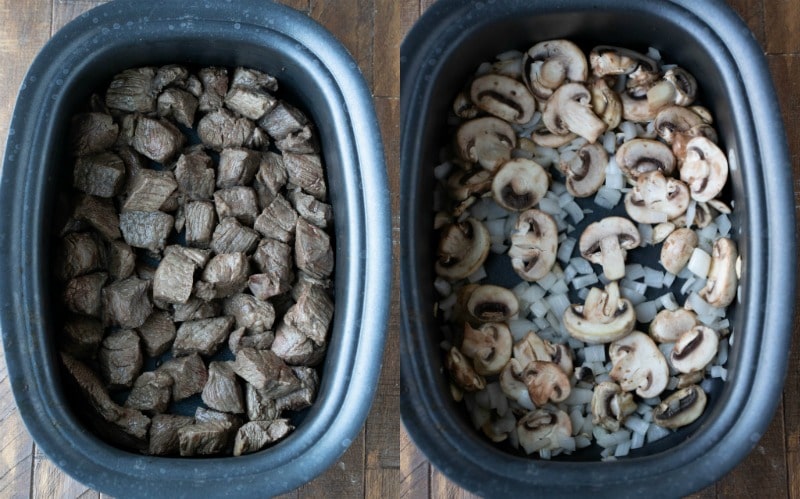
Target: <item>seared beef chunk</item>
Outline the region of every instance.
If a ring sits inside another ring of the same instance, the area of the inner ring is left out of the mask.
[[[262,210],[269,206],[287,182],[288,178],[283,162],[282,156],[273,152],[264,152],[261,156],[259,167],[254,180],[253,185],[258,196],[259,206]]]
[[[230,361],[219,362],[215,361],[210,363],[208,367],[208,380],[202,392],[202,400],[209,407],[218,411],[234,413],[244,413],[244,400],[241,387],[238,382]]]
[[[144,372],[137,378],[129,395],[124,406],[150,413],[162,413],[166,411],[169,405],[171,399],[172,387],[174,383],[173,378],[165,372],[161,371]]]
[[[198,74],[199,78],[203,85],[203,92],[199,99],[199,109],[202,111],[213,111],[219,109],[223,104],[223,100],[228,90],[228,82],[227,69],[223,68],[210,67],[201,69]]]
[[[330,289],[332,286],[332,281],[329,279],[320,279],[313,277],[302,271],[297,274],[297,279],[292,288],[291,293],[292,299],[296,302],[303,293],[305,293],[307,288],[311,286],[318,286],[326,290]]]
[[[261,89],[266,91],[273,92],[278,91],[278,82],[276,78],[266,73],[253,69],[241,67],[237,67],[234,72],[231,83],[231,87],[245,87]]]
[[[195,115],[198,105],[198,99],[189,92],[175,88],[170,88],[163,91],[159,96],[157,100],[157,108],[159,116],[163,118],[172,118],[179,123],[187,128],[191,128],[194,122]]]
[[[178,185],[178,190],[190,199],[195,200],[200,200],[211,199],[213,195],[215,183],[215,174],[211,158],[201,150],[196,149],[182,154],[177,161],[175,171],[175,175]]]
[[[107,335],[102,342],[98,355],[100,370],[110,389],[129,388],[141,371],[143,360],[139,337],[133,330],[120,330]]]
[[[315,137],[310,126],[305,126],[301,129],[291,133],[282,139],[276,141],[276,147],[284,153],[311,154],[319,152],[319,148],[316,142]]]
[[[223,108],[205,115],[199,122],[197,130],[200,138],[204,145],[212,149],[219,150],[230,147],[241,147],[246,143],[254,131],[254,123],[246,118],[238,118],[231,112]]]
[[[176,338],[173,344],[173,353],[176,357],[198,353],[205,356],[213,355],[226,340],[235,322],[233,318],[225,316],[208,319],[193,320],[185,322],[178,328]]]
[[[185,212],[185,227],[186,231],[185,236],[187,245],[200,248],[205,248],[209,247],[216,224],[216,213],[213,203],[206,201],[192,201],[186,205]]]
[[[255,249],[259,239],[258,233],[254,230],[241,225],[238,220],[232,217],[228,217],[221,220],[214,230],[210,246],[213,251],[219,254],[226,253],[250,253]]]
[[[300,387],[300,382],[290,368],[274,353],[270,350],[260,350],[245,347],[238,350],[233,368],[237,374],[255,387],[263,396],[272,398],[284,395],[293,391]]]
[[[250,383],[245,383],[245,402],[248,419],[252,421],[263,420],[271,420],[277,418],[280,414],[276,407],[274,399],[264,395]]]
[[[113,122],[113,118],[108,114],[101,112],[92,112],[75,115],[72,120],[70,129],[72,150],[74,155],[81,156],[98,153],[110,148],[114,145],[117,139],[119,131],[118,125]]]
[[[127,328],[137,328],[142,325],[152,312],[152,304],[149,297],[150,282],[136,277],[130,277],[105,287],[102,292],[103,302],[103,320],[106,325],[120,326]]]
[[[276,105],[277,100],[267,92],[256,88],[238,86],[234,86],[228,93],[225,99],[225,105],[230,109],[248,118],[255,120],[259,119]]]
[[[290,204],[282,195],[278,194],[269,205],[257,218],[254,225],[254,229],[266,237],[276,239],[283,242],[288,242],[292,241],[297,223],[298,218],[297,214]]]
[[[220,154],[218,173],[216,181],[218,188],[224,189],[236,186],[246,186],[251,183],[259,167],[261,156],[259,152],[244,148],[225,148]]]
[[[106,257],[105,247],[95,233],[70,233],[63,238],[58,256],[58,264],[56,272],[60,279],[65,280],[91,272],[103,269]]]
[[[298,154],[285,152],[283,155],[284,165],[287,171],[289,182],[301,188],[318,199],[323,200],[325,199],[327,192],[326,184],[320,156],[316,154]]]
[[[133,272],[135,268],[136,256],[131,247],[119,239],[109,243],[107,247],[107,263],[109,275],[115,280],[123,279],[130,276]]]
[[[73,186],[77,189],[90,195],[106,198],[112,197],[118,193],[123,184],[125,177],[125,165],[119,156],[110,152],[101,152],[93,155],[79,157],[76,161],[73,173]]]
[[[194,282],[193,276],[195,270],[199,265],[180,251],[166,251],[164,257],[158,265],[153,281],[153,298],[171,303],[187,303],[192,291]],[[170,246],[167,250],[174,248]]]
[[[176,86],[182,88],[184,88],[189,77],[189,72],[185,67],[172,64],[162,66],[157,69],[153,82],[153,87],[155,92],[162,92],[167,86]]]
[[[318,345],[324,345],[327,341],[327,332],[332,319],[334,309],[332,301],[326,291],[317,286],[309,286],[299,297],[296,304],[290,308],[283,318],[284,323],[297,329],[311,339]]]
[[[195,287],[195,292],[198,297],[204,299],[223,298],[240,292],[246,287],[249,270],[249,263],[244,253],[230,253],[228,254],[218,254],[211,259],[203,271],[202,278]]]
[[[242,418],[237,415],[205,408],[201,406],[198,406],[195,412],[195,421],[199,423],[212,422],[221,422],[230,424],[232,431],[231,435],[235,434],[235,432],[243,423]]]
[[[65,287],[63,295],[63,300],[68,310],[74,313],[99,318],[101,317],[102,307],[102,290],[107,280],[108,276],[105,272],[99,272],[74,278],[68,281]]]
[[[282,359],[289,364],[296,365],[316,365],[321,358],[323,348],[319,347],[301,331],[285,322],[281,322],[278,326],[271,350]]]
[[[332,219],[332,210],[330,205],[322,202],[310,195],[304,193],[299,189],[294,189],[289,192],[289,197],[295,209],[301,217],[320,228],[326,228]]]
[[[148,158],[157,162],[164,164],[176,155],[185,142],[185,138],[178,128],[169,121],[164,119],[158,120],[145,117],[139,117],[131,144],[134,149]]]
[[[287,410],[298,411],[310,406],[314,402],[319,385],[319,378],[315,369],[303,366],[292,366],[292,370],[300,381],[300,388],[279,397],[275,400],[276,410],[280,411]]]
[[[114,240],[121,238],[120,227],[120,220],[117,214],[111,199],[103,198],[87,195],[79,195],[77,203],[74,210],[73,218],[78,221],[86,223],[95,229],[107,240]]]
[[[166,414],[156,414],[151,420],[149,439],[149,444],[147,453],[153,455],[173,455],[179,453],[179,445],[178,430],[183,427],[194,423],[194,418],[189,416],[174,415]]]
[[[333,253],[328,234],[321,229],[307,222],[300,217],[297,221],[295,245],[295,261],[299,269],[316,278],[324,278],[329,276],[333,270],[334,262]]]
[[[178,429],[179,446],[180,456],[210,455],[219,453],[225,449],[229,442],[231,429],[230,423],[224,422],[208,422],[204,423],[197,423],[185,426]]]
[[[151,251],[156,251],[164,248],[166,240],[173,228],[174,224],[174,219],[171,215],[158,211],[152,212],[138,211],[122,212],[119,219],[120,227],[126,243],[134,247],[149,249]]]
[[[269,421],[251,421],[242,426],[237,433],[235,440],[233,452],[235,456],[254,452],[260,450],[268,444],[276,442],[286,436],[294,427],[290,425],[288,419],[280,419]]]
[[[229,334],[228,347],[234,355],[238,352],[240,348],[252,348],[262,350],[268,349],[271,345],[274,339],[274,333],[270,331],[260,333],[248,334],[244,327],[239,327]]]
[[[245,143],[245,146],[250,149],[262,151],[266,150],[270,144],[270,140],[268,134],[260,128],[255,127],[251,135]]]
[[[291,247],[285,243],[272,239],[263,239],[253,256],[253,260],[262,273],[249,276],[248,286],[253,295],[261,300],[265,300],[288,291],[291,287],[292,273],[292,261]]]
[[[255,190],[249,187],[237,186],[219,190],[214,193],[214,200],[217,213],[220,220],[229,217],[234,217],[242,223],[248,226],[252,226],[255,219],[258,214],[258,208]]]
[[[173,309],[173,319],[177,322],[182,322],[191,320],[212,318],[221,314],[221,304],[217,301],[207,301],[196,297],[192,297],[184,304],[174,304]]]
[[[61,347],[65,352],[70,354],[79,359],[93,359],[102,341],[104,332],[102,325],[99,320],[93,318],[82,316],[70,316],[65,323],[62,336],[59,343]]]
[[[157,368],[155,372],[163,372],[169,374],[172,378],[174,382],[172,388],[172,397],[173,401],[179,401],[201,392],[207,380],[208,375],[206,366],[198,354],[191,354],[191,355],[170,359]]]
[[[127,188],[127,198],[122,206],[122,212],[135,211],[154,212],[160,210],[170,196],[178,187],[174,174],[170,171],[159,171],[147,169],[143,169],[132,179]]]
[[[284,102],[279,102],[275,107],[258,121],[258,125],[265,130],[276,140],[281,140],[291,133],[302,129],[307,123],[307,119],[302,112],[290,105]]]
[[[268,302],[262,301],[251,295],[239,293],[232,296],[224,300],[223,307],[224,314],[235,317],[236,323],[236,327],[245,327],[248,333],[260,333],[269,330],[272,326],[275,319],[275,314],[273,306]]]
[[[156,357],[164,353],[171,347],[176,335],[176,327],[169,314],[163,311],[155,310],[138,329],[139,334],[142,340],[146,354],[151,357]]]
[[[149,113],[155,111],[155,95],[153,84],[155,73],[154,68],[148,67],[129,69],[115,76],[110,85],[106,94],[106,105],[110,108],[128,112]]]

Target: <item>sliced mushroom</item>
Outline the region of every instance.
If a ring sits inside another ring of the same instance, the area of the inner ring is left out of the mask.
[[[458,93],[453,103],[453,110],[456,115],[457,116],[463,119],[469,120],[477,117],[480,111],[474,104],[467,94],[468,93],[462,91]]]
[[[669,222],[664,222],[656,225],[653,229],[652,239],[654,244],[659,244],[663,242],[671,233],[675,231],[676,227],[675,223]]]
[[[523,407],[529,410],[535,408],[530,398],[527,386],[523,379],[524,368],[528,363],[524,364],[513,357],[503,368],[499,377],[499,382],[502,392],[511,400]]]
[[[697,84],[695,78],[687,71],[677,66],[666,71],[662,80],[650,87],[647,92],[647,97],[648,103],[652,110],[659,110],[670,104],[675,104],[681,106],[689,106],[694,101],[697,89]]]
[[[698,419],[703,412],[706,405],[707,399],[706,395],[702,388],[696,385],[692,385],[677,391],[662,401],[653,411],[653,421],[659,426],[666,428],[676,429],[687,425]]]
[[[666,178],[661,171],[657,170],[641,174],[632,190],[626,194],[624,202],[627,214],[636,222],[646,224],[652,224],[663,223],[682,215],[686,212],[690,201],[689,189],[682,181],[672,178]]]
[[[561,447],[561,442],[571,437],[572,431],[572,425],[569,417],[564,411],[548,408],[543,408],[529,412],[517,421],[517,434],[519,443],[528,455],[543,449],[557,449]]]
[[[536,102],[526,86],[511,77],[491,73],[479,77],[473,80],[470,91],[470,97],[477,107],[506,121],[521,124],[527,123],[531,120],[536,109]]]
[[[575,338],[590,344],[607,343],[622,338],[631,332],[635,326],[636,318],[635,311],[630,301],[620,297],[618,283],[610,282],[603,291],[599,288],[592,288],[589,292],[583,305],[573,304],[566,309],[563,316],[563,324],[569,334]]]
[[[541,101],[547,100],[557,88],[561,87],[566,81],[577,82],[584,82],[588,76],[588,66],[585,55],[578,46],[567,40],[550,40],[536,44],[525,53],[522,60],[522,79],[537,99]]]
[[[595,113],[601,120],[605,122],[609,130],[615,129],[620,123],[622,116],[622,103],[620,97],[613,89],[609,87],[605,78],[596,78],[590,83],[590,88],[592,96],[592,108]]]
[[[505,163],[497,170],[493,178],[491,190],[495,202],[510,211],[523,211],[533,207],[543,198],[549,188],[549,178],[543,167],[534,161],[526,158],[516,158]]]
[[[673,231],[666,239],[663,243],[661,251],[660,260],[663,267],[669,272],[676,275],[685,267],[698,243],[698,236],[694,231],[688,228],[680,228]]]
[[[503,323],[486,323],[476,329],[466,323],[464,327],[464,335],[461,350],[463,354],[473,360],[475,371],[479,374],[485,376],[498,374],[511,357],[513,338],[507,325]]]
[[[446,357],[446,367],[451,377],[458,387],[466,391],[471,392],[483,390],[486,385],[485,379],[474,370],[470,360],[463,355],[457,348],[451,347]]]
[[[735,267],[738,255],[737,247],[730,238],[721,238],[714,242],[711,258],[711,262],[705,287],[698,294],[711,305],[719,308],[726,307],[732,303],[736,295],[738,281]]]
[[[649,327],[649,335],[656,341],[663,343],[673,343],[679,339],[680,335],[692,329],[698,324],[696,315],[691,311],[684,309],[678,309],[673,311],[665,309],[657,313]]]
[[[489,191],[491,188],[493,177],[492,172],[486,170],[481,168],[475,168],[468,170],[457,169],[447,178],[447,191],[452,198],[457,201],[462,201],[472,196],[478,196]]]
[[[533,361],[543,361],[552,362],[559,366],[565,374],[570,374],[573,370],[573,364],[571,350],[566,345],[560,344],[554,344],[549,341],[541,339],[534,331],[529,331],[526,336],[513,346],[513,357],[519,361],[523,367]]]
[[[680,168],[680,179],[689,185],[692,198],[700,202],[706,202],[716,197],[724,187],[728,176],[728,163],[724,154],[718,146],[706,137],[695,137],[686,144],[686,156]]]
[[[597,46],[591,50],[589,59],[593,75],[597,77],[624,75],[629,75],[638,71],[648,74],[654,73],[658,71],[658,67],[654,60],[639,53],[629,49],[611,46]]]
[[[465,278],[477,271],[486,259],[490,248],[490,236],[485,226],[478,220],[469,218],[463,222],[454,223],[445,227],[442,231],[435,268],[437,274],[452,281]]]
[[[650,337],[640,331],[635,331],[609,345],[609,356],[613,364],[610,374],[611,378],[618,382],[621,388],[626,391],[636,390],[636,394],[643,398],[652,398],[663,392],[667,385],[669,376],[668,364],[662,353]]]
[[[587,143],[581,147],[569,161],[562,161],[559,168],[566,177],[566,188],[574,197],[583,198],[595,194],[605,181],[606,166],[608,162],[608,156],[606,150],[598,143],[593,144]]]
[[[591,94],[585,86],[579,83],[567,83],[558,88],[549,98],[542,116],[543,121],[548,130],[557,135],[565,135],[571,132],[584,138],[591,143],[594,143],[607,127],[606,123],[595,115],[591,107]]]
[[[630,220],[620,217],[607,217],[586,227],[579,241],[580,254],[589,261],[602,265],[605,276],[611,281],[620,279],[624,276],[626,251],[638,247],[641,241],[640,235],[637,229]]]
[[[551,132],[543,125],[542,127],[534,130],[531,135],[531,140],[538,146],[550,148],[558,148],[571,142],[577,138],[577,134],[571,132],[564,135],[558,135]]]
[[[692,109],[680,106],[667,106],[659,111],[655,118],[654,126],[657,133],[666,143],[671,145],[673,153],[677,158],[682,159],[685,155],[686,144],[694,137],[702,136],[707,138],[713,142],[717,142],[717,133],[707,120],[707,116],[701,110],[699,114]]]
[[[694,384],[700,383],[704,378],[704,371],[694,371],[693,372],[677,375],[678,382],[677,387],[679,389],[685,388]]]
[[[682,373],[688,373],[701,370],[712,361],[716,355],[718,350],[719,336],[716,331],[706,326],[698,325],[682,333],[676,342],[670,355],[670,361],[673,367]]]
[[[632,414],[636,411],[637,405],[631,393],[625,392],[615,383],[609,381],[605,381],[598,384],[594,389],[591,404],[594,425],[598,425],[609,431],[616,431],[620,429],[620,423],[624,421],[626,417]]]
[[[644,173],[655,171],[660,171],[666,176],[670,176],[675,169],[675,158],[668,146],[656,140],[646,139],[634,139],[624,143],[617,149],[615,158],[620,169],[631,179],[635,181]]]
[[[484,168],[493,172],[497,167],[509,159],[512,151],[516,146],[516,135],[510,124],[496,117],[483,117],[468,121],[461,125],[456,134],[457,147],[461,158],[465,161],[479,164]]]
[[[510,238],[511,244],[508,253],[514,271],[523,279],[530,282],[537,281],[549,273],[556,261],[558,238],[558,231],[557,224],[551,216],[533,208],[520,214]]]
[[[527,387],[530,398],[535,405],[540,407],[550,402],[558,403],[563,401],[569,396],[571,389],[569,378],[555,363],[543,361],[532,361],[525,366],[522,374],[522,378]]]
[[[519,305],[518,300],[514,294],[508,289],[499,286],[486,284],[487,285],[480,285],[472,291],[467,302],[467,312],[472,318],[480,323],[497,322],[504,322],[514,317],[519,312]]]
[[[640,123],[645,123],[653,120],[657,114],[657,110],[651,109],[646,96],[647,94],[636,95],[629,92],[623,92],[620,97],[622,105],[622,116],[624,120]]]

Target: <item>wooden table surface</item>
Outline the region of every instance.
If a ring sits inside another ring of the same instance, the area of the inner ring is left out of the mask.
[[[372,91],[385,142],[392,189],[393,210],[396,214],[399,191],[397,146],[399,133],[399,45],[402,34],[400,22],[400,4],[391,0],[281,0],[286,4],[306,13],[325,26],[341,40],[357,61]],[[399,427],[399,324],[397,306],[393,308],[382,372],[373,406],[364,428],[344,455],[326,472],[315,480],[282,497],[366,497],[375,498],[398,497],[400,484]],[[51,35],[76,16],[104,2],[100,0],[0,0],[0,96],[0,158],[4,157],[6,136],[18,88],[33,58]],[[88,498],[103,495],[84,486],[63,473],[42,454],[27,432],[19,416],[12,396],[2,353],[0,355],[0,498]],[[393,221],[395,235],[399,225],[396,216]]]
[[[789,497],[800,499],[800,328],[796,319],[793,336],[794,344],[782,400],[768,430],[751,454],[723,479],[692,496],[697,498],[736,497],[771,498]],[[728,0],[729,4],[743,17],[765,51],[777,89],[786,128],[795,178],[800,180],[800,2],[796,0]],[[401,431],[401,497],[415,499],[428,497],[455,499],[476,497],[451,482],[434,468],[416,448],[406,433]],[[404,34],[426,8],[433,4],[432,0],[410,0],[404,4],[402,15]],[[800,185],[796,179],[794,192],[797,207],[800,200]]]

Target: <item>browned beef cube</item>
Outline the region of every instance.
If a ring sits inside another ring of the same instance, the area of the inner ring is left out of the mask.
[[[254,296],[261,300],[265,300],[288,291],[291,287],[293,261],[290,246],[277,240],[271,239],[263,239],[252,258],[262,273],[251,275],[248,280],[248,286]]]
[[[128,145],[121,145],[123,146],[118,146],[116,151],[124,163],[126,171],[126,184],[129,184],[138,173],[147,167],[147,160],[140,154]]]
[[[98,360],[101,374],[106,381],[110,389],[130,388],[141,371],[143,360],[139,336],[133,330],[119,330],[108,335],[102,342],[98,355]]]
[[[281,281],[275,279],[272,275],[261,273],[259,274],[251,274],[248,279],[248,288],[254,296],[260,300],[266,300],[281,293],[282,285]]]
[[[188,70],[184,67],[172,64],[159,67],[156,72],[153,83],[153,88],[156,93],[160,92],[165,88],[169,86],[176,86],[182,88],[184,87],[189,76]]]
[[[192,201],[186,205],[185,212],[185,237],[187,245],[200,248],[208,248],[211,242],[216,224],[216,212],[214,206],[211,202],[203,201]]]
[[[166,251],[156,270],[153,281],[153,299],[172,303],[187,303],[192,291],[194,282],[194,271],[199,265],[191,259],[182,251]],[[171,246],[166,249],[168,250],[175,247]]]
[[[260,239],[259,235],[255,230],[242,226],[234,217],[229,217],[221,220],[219,224],[215,227],[211,243],[211,249],[218,254],[227,253],[251,253],[256,247]]]
[[[274,398],[291,392],[300,387],[301,383],[289,366],[274,353],[270,350],[260,350],[245,347],[238,350],[233,366],[234,372],[261,392],[262,396]]]
[[[294,248],[295,260],[298,269],[304,271],[313,277],[320,278],[324,278],[329,276],[333,270],[334,263],[334,259],[329,237],[327,233],[321,229],[307,222],[303,218],[298,218],[297,223],[295,244]]]
[[[107,247],[107,265],[109,274],[113,280],[123,279],[129,277],[133,272],[135,268],[135,263],[136,257],[131,247],[122,241],[118,240],[109,243]]]
[[[216,317],[216,318],[186,321],[178,328],[176,338],[173,344],[173,355],[182,356],[198,353],[206,356],[213,355],[226,340],[235,322],[232,317]]]
[[[320,156],[317,154],[298,154],[285,152],[283,155],[284,165],[287,171],[289,182],[301,188],[321,201],[325,199],[327,194],[325,178]]]
[[[201,268],[205,266],[211,257],[211,251],[207,249],[191,248],[178,245],[173,245],[165,248],[165,255],[170,253],[175,252],[195,263],[196,267]]]
[[[329,279],[320,279],[309,276],[306,272],[301,271],[297,273],[297,278],[291,290],[291,297],[295,302],[298,301],[301,295],[306,292],[307,288],[314,286],[318,286],[323,289],[328,290],[332,288],[332,281]]]
[[[148,113],[155,110],[155,95],[153,84],[156,72],[154,68],[147,67],[129,69],[115,75],[106,93],[106,105],[110,108],[130,112]]]
[[[333,218],[332,209],[330,205],[322,202],[298,189],[294,189],[289,192],[288,196],[298,214],[309,222],[323,229],[327,227]]]
[[[245,327],[239,327],[232,332],[229,336],[228,343],[229,348],[234,355],[238,352],[240,348],[252,348],[264,350],[270,347],[274,339],[274,333],[270,331],[252,334],[247,334]]]
[[[195,293],[199,298],[207,300],[226,297],[240,292],[246,287],[249,268],[247,257],[242,253],[223,253],[213,257],[203,271],[202,280],[197,282],[195,289]]]
[[[103,339],[103,327],[99,320],[93,318],[81,316],[71,316],[66,321],[64,325],[63,334],[60,340],[60,346],[65,352],[70,354],[79,359],[93,359]]]
[[[207,380],[208,375],[206,366],[198,354],[192,354],[190,355],[171,359],[163,363],[156,371],[159,372],[164,372],[170,375],[174,382],[172,389],[172,401],[179,401],[201,392]]]
[[[105,266],[106,255],[105,248],[96,233],[70,233],[65,236],[61,242],[59,252],[57,272],[58,278],[65,280],[101,269]]]
[[[212,455],[219,453],[227,447],[229,442],[231,429],[229,424],[214,422],[209,422],[205,423],[197,423],[190,425],[184,426],[178,429],[180,456]]]
[[[261,420],[271,420],[277,418],[280,414],[276,406],[275,399],[265,396],[257,389],[249,383],[245,383],[245,402],[248,419],[252,421]]]
[[[270,144],[270,140],[268,134],[264,131],[258,127],[255,127],[252,133],[244,145],[248,148],[261,151],[266,151]]]
[[[127,198],[122,206],[122,212],[131,211],[154,212],[159,210],[178,186],[172,171],[160,171],[147,169],[143,169],[132,179],[127,188]]]
[[[198,134],[203,144],[212,149],[219,150],[230,147],[240,147],[244,145],[252,134],[255,127],[252,121],[246,118],[238,118],[232,113],[225,109],[220,109],[205,115],[201,118],[197,127]]]
[[[232,367],[232,362],[228,361],[222,361],[220,362],[210,362],[208,369],[208,380],[202,392],[202,400],[209,407],[217,411],[233,413],[244,413],[244,399],[241,387]]]
[[[142,340],[146,354],[151,357],[156,357],[164,353],[171,347],[176,335],[176,330],[175,325],[169,314],[163,311],[155,310],[138,329],[139,334]]]
[[[231,435],[235,434],[235,432],[243,423],[241,416],[229,413],[217,411],[200,406],[198,406],[195,412],[195,421],[199,423],[211,422],[224,423],[229,424],[232,430]]]
[[[236,434],[233,452],[234,456],[255,452],[263,448],[268,444],[276,442],[283,438],[294,429],[287,419],[279,419],[270,421],[251,421],[242,426]]]
[[[278,82],[276,78],[266,73],[257,70],[241,67],[237,67],[234,72],[231,83],[232,88],[234,86],[256,88],[272,92],[278,91]]]
[[[104,272],[99,272],[73,278],[67,282],[63,295],[63,300],[68,310],[74,313],[100,318],[103,305],[102,300],[103,287],[109,275]]]
[[[108,240],[113,240],[121,238],[120,229],[120,221],[112,200],[110,199],[86,195],[80,195],[74,210],[73,218],[78,221],[85,222],[99,232],[101,236]]]
[[[221,304],[217,301],[207,301],[196,297],[192,297],[184,304],[174,304],[173,309],[173,317],[175,321],[180,322],[191,320],[204,319],[218,316],[221,312]]]
[[[167,198],[162,205],[159,211],[163,211],[169,213],[174,213],[174,225],[176,232],[180,232],[182,230],[184,222],[183,213],[184,200],[182,195],[175,189]]]
[[[267,132],[276,140],[282,139],[291,133],[301,129],[307,124],[308,120],[302,112],[290,105],[281,101],[269,112],[258,121],[258,125]]]
[[[198,104],[198,99],[189,92],[175,88],[168,88],[159,95],[157,101],[157,108],[159,116],[166,118],[172,118],[180,124],[188,128],[192,128]]]
[[[257,120],[270,110],[276,105],[277,101],[273,96],[266,92],[257,88],[238,86],[234,86],[228,93],[225,98],[225,105],[230,109],[250,119]]]
[[[143,261],[137,261],[135,271],[137,277],[144,280],[151,281],[153,280],[155,274],[156,268],[148,263]]]
[[[295,305],[290,308],[283,318],[285,323],[296,328],[301,331],[318,345],[322,346],[327,342],[326,337],[333,315],[334,309],[333,302],[325,290],[317,286],[309,286],[300,296]]]
[[[149,439],[148,454],[155,455],[173,455],[179,453],[179,447],[178,430],[183,427],[194,423],[194,418],[190,416],[175,415],[169,414],[157,414],[151,420]]]
[[[232,216],[247,226],[252,226],[258,214],[258,208],[255,191],[250,187],[237,186],[219,190],[214,193],[214,200],[217,213],[220,220]]]
[[[84,364],[67,354],[62,353],[61,358],[71,378],[75,380],[79,389],[94,411],[106,423],[109,428],[96,428],[100,430],[110,430],[102,432],[111,438],[113,442],[118,442],[140,448],[145,447],[150,423],[150,419],[139,411],[118,405],[111,399],[100,380],[93,371]]]
[[[140,115],[136,114],[124,114],[120,117],[117,117],[120,129],[116,144],[120,149],[123,147],[130,147],[133,141],[133,136],[134,138],[137,123]]]
[[[293,239],[298,218],[297,214],[290,204],[282,195],[278,194],[271,203],[257,218],[254,225],[254,229],[266,237],[276,239],[280,241],[289,242]]]
[[[150,282],[136,277],[130,277],[105,287],[102,292],[104,324],[118,326],[126,328],[137,328],[143,324],[152,312],[153,307],[149,297]]]
[[[288,178],[283,162],[282,156],[273,152],[264,152],[261,157],[260,165],[253,184],[259,199],[259,207],[263,209],[269,206],[287,182]]]
[[[109,152],[102,152],[91,155],[78,157],[73,171],[73,187],[90,195],[106,198],[112,197],[118,193],[124,181],[125,175],[125,167],[121,158],[116,154]]]
[[[125,403],[125,406],[150,413],[165,413],[171,400],[172,387],[174,382],[170,375],[162,371],[143,372],[135,381],[132,389]]]
[[[223,189],[236,186],[246,186],[252,183],[254,176],[260,165],[261,156],[259,152],[244,148],[225,148],[220,154],[218,173],[216,181],[217,187]]]
[[[74,155],[79,156],[95,154],[110,148],[116,143],[119,132],[118,125],[113,122],[113,118],[108,114],[101,112],[91,112],[78,114],[72,118],[70,130],[72,150]]]
[[[298,411],[310,406],[314,402],[319,385],[319,378],[315,369],[310,367],[302,366],[292,366],[292,370],[300,381],[300,388],[275,399],[275,406],[277,411],[289,410]]]
[[[203,85],[203,92],[199,99],[199,109],[202,111],[213,111],[222,107],[224,98],[228,90],[228,82],[227,69],[223,68],[208,67],[200,70],[198,74],[199,78]]]
[[[237,327],[245,327],[248,333],[260,333],[271,329],[275,319],[275,314],[274,309],[269,302],[260,300],[251,295],[240,293],[225,299],[223,306],[224,313],[235,318]]]
[[[178,128],[167,120],[162,119],[158,120],[140,116],[137,121],[136,128],[131,145],[135,149],[140,153],[150,159],[163,164],[174,157],[185,142],[185,138]]]
[[[158,211],[151,212],[139,211],[122,212],[119,217],[121,230],[126,243],[134,247],[147,249],[151,251],[157,251],[165,248],[166,240],[174,227],[174,219],[171,215]]]
[[[324,349],[318,346],[300,330],[282,321],[278,326],[271,350],[282,359],[289,364],[294,365],[314,365],[320,361],[324,353]]]
[[[302,129],[292,132],[285,137],[276,141],[276,146],[281,152],[285,153],[308,154],[317,153],[319,150],[315,136],[310,126],[306,125]]]
[[[197,76],[190,74],[182,87],[194,96],[199,99],[203,92],[203,85]]]
[[[196,200],[211,199],[215,186],[215,174],[211,158],[201,150],[194,150],[185,153],[179,157],[175,170],[175,176],[178,183],[178,189],[190,199]]]

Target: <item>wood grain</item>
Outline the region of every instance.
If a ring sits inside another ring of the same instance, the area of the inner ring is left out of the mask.
[[[763,0],[765,30],[766,32],[765,49],[768,54],[788,54],[797,53],[800,42],[800,10],[795,0]]]

